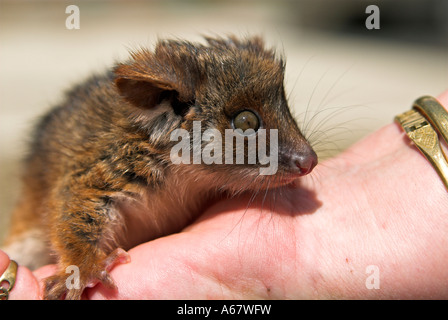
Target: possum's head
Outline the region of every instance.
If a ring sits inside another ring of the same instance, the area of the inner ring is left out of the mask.
[[[286,184],[298,177],[309,173],[317,163],[317,156],[299,129],[289,110],[284,89],[284,61],[276,57],[273,50],[265,49],[262,40],[257,37],[244,40],[229,38],[206,38],[206,45],[182,41],[160,41],[153,52],[143,49],[131,53],[132,61],[116,66],[116,86],[121,95],[136,111],[135,122],[149,133],[150,142],[154,147],[170,156],[171,163],[210,174],[223,184],[233,189],[267,188]]]

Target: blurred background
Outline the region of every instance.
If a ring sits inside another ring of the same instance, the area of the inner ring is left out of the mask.
[[[436,96],[448,88],[448,0],[386,0],[378,1],[346,0],[319,0],[227,1],[221,0],[167,1],[4,1],[0,0],[0,242],[9,219],[9,214],[19,195],[20,161],[24,156],[31,129],[37,118],[62,98],[64,91],[93,72],[102,72],[116,61],[127,57],[127,49],[139,46],[151,47],[158,38],[182,38],[201,41],[201,35],[224,35],[232,33],[241,36],[256,34],[264,36],[268,44],[274,46],[287,58],[286,81],[290,104],[299,122],[314,143],[321,158],[332,156],[393,120],[394,115],[408,109],[417,97],[427,94]],[[68,5],[77,5],[80,11],[80,28],[71,30],[66,27]],[[379,29],[367,30],[365,22],[371,13],[366,13],[367,6],[373,4],[379,7]]]

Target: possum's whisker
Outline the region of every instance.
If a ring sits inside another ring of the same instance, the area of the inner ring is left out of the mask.
[[[304,134],[308,140],[312,139],[310,137],[313,133],[313,132],[317,131],[331,120],[335,119],[338,116],[351,110],[358,108],[363,107],[363,105],[357,104],[345,106],[343,107],[339,106],[335,107],[331,107],[321,110],[315,114],[311,120],[307,125],[305,131],[304,129]],[[332,112],[330,112],[321,119],[316,123],[311,125],[312,121],[325,112],[329,112],[327,111],[332,110]],[[354,121],[353,119],[348,121]],[[309,131],[312,134],[308,134]]]
[[[300,79],[304,71],[308,65],[311,61],[313,58],[314,60],[315,55],[313,55],[308,58],[308,59],[303,65],[299,72],[298,76],[297,76],[295,81],[287,97],[287,100],[290,100],[291,96],[291,95],[294,91],[298,82]]]
[[[325,101],[329,95],[340,81],[341,81],[344,76],[350,71],[354,64],[353,64],[345,70],[336,80],[330,87],[327,91],[323,98],[322,99],[319,104],[319,107],[323,105],[324,105]]]
[[[318,87],[325,76],[328,73],[329,69],[326,69],[328,70],[324,72],[315,85],[309,98],[306,109],[305,116],[304,120],[302,121],[306,124],[308,123],[307,120],[307,118],[308,112],[311,106],[311,102],[315,94]],[[304,129],[306,132],[307,126],[307,124]],[[316,110],[317,111],[319,110],[319,106]]]
[[[248,202],[246,206],[242,215],[241,216],[226,236],[226,237],[230,235],[235,229],[238,225],[239,225],[241,229],[242,223],[242,222],[251,204],[253,203],[261,189],[261,184],[258,184],[256,189],[252,192]],[[253,184],[259,177],[260,179],[260,175],[258,175],[248,182],[246,186]],[[239,193],[248,190],[243,187],[244,188],[241,188]]]

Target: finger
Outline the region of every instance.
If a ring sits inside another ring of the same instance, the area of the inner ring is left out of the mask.
[[[55,265],[47,265],[38,269],[33,272],[38,281],[40,282],[44,279],[53,275],[57,272],[57,266]]]
[[[14,300],[31,300],[40,299],[40,290],[39,286],[38,281],[31,271],[27,268],[19,265],[15,282],[14,286],[10,292],[9,299]],[[2,251],[0,251],[0,272],[4,272],[9,264],[9,259],[7,255]]]

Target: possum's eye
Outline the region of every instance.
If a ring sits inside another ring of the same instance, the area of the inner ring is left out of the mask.
[[[241,129],[243,132],[249,129],[254,129],[252,130],[256,131],[259,129],[260,125],[260,121],[258,115],[257,116],[254,112],[247,110],[246,110],[239,113],[233,118],[233,122],[232,122],[234,129]]]

